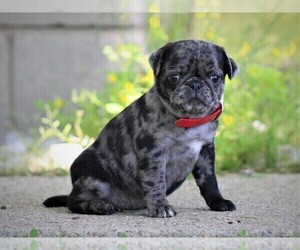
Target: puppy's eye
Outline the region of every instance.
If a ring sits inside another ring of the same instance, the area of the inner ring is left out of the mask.
[[[168,78],[169,82],[173,83],[177,83],[179,80],[180,76],[177,74],[172,75],[168,76]]]
[[[219,82],[221,78],[217,75],[212,75],[210,78],[211,81],[216,84],[219,83]]]

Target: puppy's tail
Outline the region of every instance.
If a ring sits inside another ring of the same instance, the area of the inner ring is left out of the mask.
[[[42,203],[47,207],[66,207],[68,203],[68,197],[70,196],[66,195],[62,195],[58,196],[54,196],[47,199]]]

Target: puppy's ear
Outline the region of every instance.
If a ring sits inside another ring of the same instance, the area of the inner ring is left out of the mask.
[[[224,68],[225,72],[223,73],[227,74],[230,80],[239,73],[239,69],[236,63],[233,59],[228,56],[224,50],[223,48],[224,57],[225,61],[225,65]]]
[[[171,41],[164,46],[151,54],[149,58],[149,62],[153,70],[155,77],[157,77],[159,73],[161,68],[162,58],[164,54],[167,49],[171,44]]]

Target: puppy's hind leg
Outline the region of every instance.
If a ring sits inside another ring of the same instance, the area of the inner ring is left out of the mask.
[[[109,184],[96,179],[91,177],[81,176],[73,185],[73,189],[69,197],[68,206],[73,213],[90,214],[106,215],[113,214],[115,210],[114,206],[108,201],[110,190]]]

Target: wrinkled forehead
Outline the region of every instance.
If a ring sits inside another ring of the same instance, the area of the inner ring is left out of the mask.
[[[215,45],[206,42],[200,41],[184,41],[182,42],[175,43],[169,48],[169,52],[165,53],[166,56],[164,61],[166,65],[164,65],[166,69],[171,68],[177,68],[188,67],[189,69],[196,68],[202,68],[204,67],[209,70],[209,68],[215,68],[219,65],[218,54]]]

